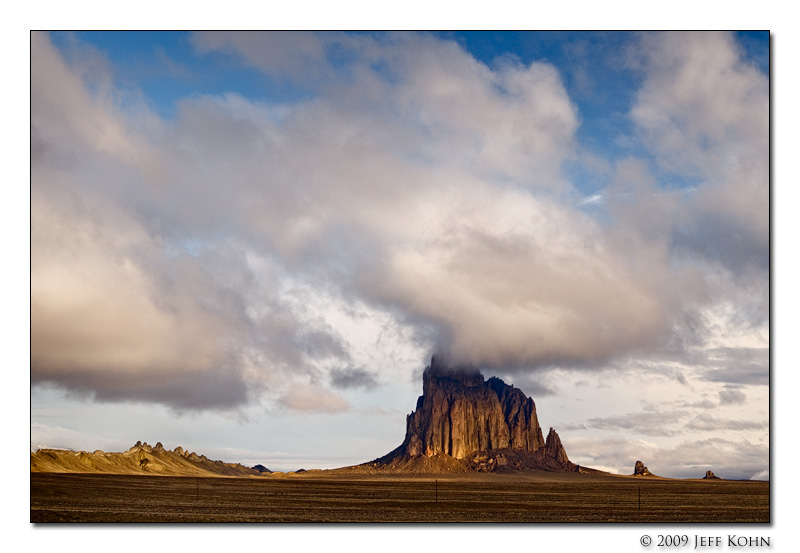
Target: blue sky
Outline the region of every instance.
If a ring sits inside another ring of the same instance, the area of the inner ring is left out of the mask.
[[[31,44],[31,446],[124,450],[138,440],[188,448],[213,457],[288,470],[332,467],[371,460],[402,442],[405,420],[421,390],[420,373],[434,351],[444,351],[520,387],[536,401],[542,425],[556,428],[573,462],[626,474],[639,458],[660,476],[701,477],[708,469],[730,478],[767,477],[769,470],[769,36],[765,33],[287,33],[34,33]]]

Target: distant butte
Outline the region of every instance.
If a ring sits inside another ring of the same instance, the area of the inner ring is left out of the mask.
[[[472,367],[452,366],[435,354],[423,374],[423,394],[419,397],[415,410],[407,416],[406,435],[403,444],[385,456],[360,466],[390,472],[505,472],[525,470],[539,470],[557,472],[597,472],[576,465],[570,461],[557,433],[551,427],[545,440],[539,424],[534,401],[520,390],[495,377],[486,380],[478,370]]]

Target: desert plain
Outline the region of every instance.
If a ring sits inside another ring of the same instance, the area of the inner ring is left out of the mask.
[[[198,477],[100,474],[31,473],[31,523],[86,522],[179,522],[364,523],[452,523],[456,522],[547,523],[766,523],[770,522],[770,494],[769,481],[687,480],[594,474],[565,473],[402,475],[370,474],[351,475],[344,471],[309,471],[305,473],[256,477]]]

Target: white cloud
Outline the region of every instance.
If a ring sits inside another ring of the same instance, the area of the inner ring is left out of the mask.
[[[605,200],[602,194],[593,194],[582,199],[579,203],[579,205],[589,205],[601,203]]]
[[[742,60],[731,33],[656,33],[645,35],[642,44],[646,59],[644,68],[647,76],[631,114],[657,163],[673,173],[702,179],[682,222],[685,245],[709,258],[718,257],[728,264],[757,263],[766,266],[769,235],[769,86],[768,77]]]

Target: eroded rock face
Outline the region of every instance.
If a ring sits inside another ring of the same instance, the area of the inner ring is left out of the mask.
[[[560,464],[564,464],[565,465],[570,463],[565,450],[558,435],[551,426],[544,449],[547,457],[554,459]]]
[[[501,405],[495,393],[485,385],[483,377],[476,371],[453,368],[438,362],[435,356],[423,375],[423,394],[418,400],[417,409],[408,416],[406,438],[404,445],[407,453],[412,456],[423,455],[431,456],[438,452],[460,459],[474,451],[509,447],[509,430],[505,422]]]
[[[506,384],[498,378],[492,377],[485,384],[496,393],[503,409],[504,420],[509,430],[509,447],[516,450],[535,451],[541,448],[545,444],[539,424],[533,400],[525,395],[522,391]]]
[[[634,471],[634,475],[646,476],[651,474],[647,467],[640,461],[637,460],[635,464]]]
[[[546,442],[539,425],[534,402],[521,391],[494,377],[486,381],[477,369],[450,366],[435,355],[423,374],[423,395],[419,397],[415,411],[408,415],[406,437],[397,453],[413,457],[425,455],[429,457],[442,453],[457,459],[465,459],[476,452],[503,451],[535,453],[553,467],[563,467],[567,470],[574,469],[555,431],[551,428]],[[470,461],[482,470],[491,469],[506,462],[506,456],[493,455],[484,459],[480,456]]]
[[[720,479],[719,477],[714,474],[711,470],[709,470],[706,472],[706,476],[705,474],[704,479]]]

